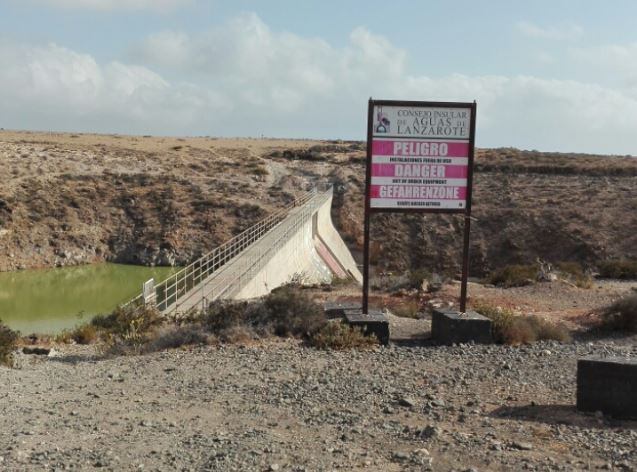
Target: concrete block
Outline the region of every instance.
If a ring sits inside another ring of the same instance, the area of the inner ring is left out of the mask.
[[[345,321],[351,326],[361,328],[364,333],[370,334],[374,334],[382,345],[387,345],[389,342],[390,331],[389,333],[389,319],[379,310],[372,310],[370,309],[368,314],[362,314],[360,308],[356,310],[345,310]]]
[[[324,311],[328,319],[339,318],[343,318],[345,315],[345,311],[356,311],[357,309],[360,314],[363,305],[359,302],[326,302],[324,305]]]
[[[462,315],[458,312],[439,310],[434,310],[432,317],[432,338],[441,344],[466,343],[473,342],[479,344],[488,344],[493,342],[492,337],[492,321],[476,312],[470,311]]]
[[[583,411],[599,411],[619,419],[637,419],[637,359],[631,359],[619,357],[602,358],[598,357],[586,357],[578,360],[577,371],[577,409]]]

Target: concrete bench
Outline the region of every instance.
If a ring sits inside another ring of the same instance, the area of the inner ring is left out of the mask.
[[[487,318],[473,311],[469,311],[464,314],[454,311],[438,310],[434,310],[432,316],[432,339],[441,344],[447,345],[473,342],[477,344],[488,344],[493,342],[492,337],[492,322]]]
[[[344,316],[347,323],[353,327],[359,327],[365,333],[370,334],[374,334],[382,345],[388,345],[390,335],[389,328],[389,319],[379,310],[372,310],[370,309],[368,314],[362,314],[360,309],[356,310],[345,310]]]
[[[602,358],[598,357],[586,357],[578,360],[577,369],[577,410],[590,412],[599,411],[618,419],[637,419],[637,359],[631,359],[619,357]]]
[[[363,305],[359,302],[326,302],[324,305],[324,311],[328,319],[340,318],[344,318],[345,314],[345,311],[356,311],[357,309],[360,314]]]

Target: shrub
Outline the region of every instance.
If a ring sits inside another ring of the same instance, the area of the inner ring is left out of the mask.
[[[587,289],[592,287],[593,283],[592,277],[584,271],[582,267],[579,263],[575,262],[561,262],[557,264],[557,269],[563,274],[568,276],[577,287],[583,288]]]
[[[72,331],[71,336],[76,343],[84,345],[93,343],[97,340],[99,336],[96,327],[91,324],[83,324]]]
[[[98,315],[89,323],[98,330],[110,335],[117,336],[131,340],[144,338],[142,337],[162,324],[163,320],[160,313],[155,307],[143,306],[127,306],[116,308],[110,315]]]
[[[203,315],[203,323],[206,329],[213,333],[220,333],[225,330],[249,323],[249,317],[248,310],[252,308],[252,304],[246,302],[216,301],[208,306],[207,312]]]
[[[340,277],[334,276],[329,284],[333,287],[346,287],[352,285],[353,285],[353,279],[349,277]]]
[[[423,281],[430,278],[431,276],[430,272],[425,269],[411,269],[408,274],[409,284],[410,288],[420,289],[423,285]]]
[[[604,310],[602,313],[602,326],[609,329],[620,331],[636,333],[637,331],[637,293],[633,293],[615,302]]]
[[[604,278],[621,279],[637,279],[637,260],[610,260],[601,263],[599,266],[599,275]]]
[[[391,308],[391,312],[398,317],[407,318],[417,319],[420,309],[420,305],[418,300],[408,300],[404,302]]]
[[[536,281],[538,270],[535,265],[510,265],[493,272],[488,278],[488,282],[494,285],[506,288],[523,286],[532,284]]]
[[[218,335],[223,339],[232,337],[230,331],[238,332],[238,328],[242,327],[249,331],[251,336],[262,336],[273,333],[279,336],[291,336],[306,337],[319,329],[325,324],[326,320],[322,307],[313,301],[307,294],[303,293],[299,287],[288,285],[276,289],[261,300],[250,302],[219,301],[211,304],[202,318],[203,325],[211,332]]]
[[[554,323],[534,315],[528,316],[516,315],[511,310],[499,308],[484,304],[479,304],[474,307],[475,311],[492,320],[492,332],[494,339],[497,343],[512,345],[529,344],[541,340],[554,340],[562,342],[566,342],[571,339],[568,329],[561,323]]]
[[[306,294],[300,291],[297,287],[283,286],[272,291],[264,300],[264,305],[270,321],[274,329],[274,333],[280,336],[292,335],[295,336],[307,336],[319,329],[325,324],[326,320],[324,312],[321,306],[316,303]]]
[[[142,348],[142,352],[147,353],[161,351],[169,349],[175,349],[183,346],[200,345],[210,344],[213,340],[211,336],[206,333],[200,325],[178,326],[174,325],[172,326],[160,328],[157,332],[155,337],[149,340]]]
[[[326,324],[309,338],[309,344],[320,349],[345,349],[371,347],[378,344],[378,340],[374,335],[370,336],[366,335],[358,328],[354,328],[341,321],[334,321]]]
[[[19,337],[19,333],[15,332],[5,325],[0,321],[0,364],[10,367],[13,365],[13,352],[17,348],[17,344]]]

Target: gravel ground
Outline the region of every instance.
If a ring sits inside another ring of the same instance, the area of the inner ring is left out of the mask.
[[[312,350],[293,340],[275,340],[246,346],[204,347],[158,353],[146,356],[99,359],[83,348],[73,347],[49,357],[19,355],[16,369],[0,368],[0,469],[9,471],[70,470],[253,470],[257,471],[400,470],[637,470],[637,422],[619,422],[598,414],[581,414],[574,410],[576,359],[589,354],[637,356],[636,337],[613,340],[597,340],[567,344],[542,343],[520,348],[464,345],[448,347],[394,345],[367,351],[336,352]]]

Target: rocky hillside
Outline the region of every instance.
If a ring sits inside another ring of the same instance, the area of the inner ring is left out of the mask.
[[[363,199],[365,148],[363,143],[197,138],[164,138],[5,132],[0,134],[0,270],[69,265],[105,260],[146,264],[184,264],[231,237],[307,190],[314,180],[328,178],[336,184],[334,220],[353,250],[362,248]],[[533,262],[537,256],[554,262],[572,260],[591,265],[608,258],[637,256],[637,158],[557,154],[498,149],[479,151],[477,156],[472,231],[472,275],[479,276],[493,268],[512,263]],[[373,219],[373,262],[386,270],[426,269],[453,274],[459,269],[463,219],[457,216],[375,215]]]

